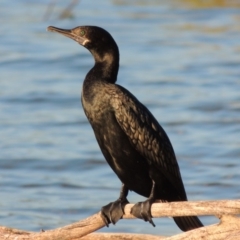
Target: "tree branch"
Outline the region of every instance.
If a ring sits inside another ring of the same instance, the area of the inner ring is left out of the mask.
[[[13,240],[17,238],[19,240],[76,240],[80,238],[84,240],[99,239],[132,239],[130,240],[139,239],[137,240],[146,239],[150,240],[163,239],[171,240],[194,239],[206,239],[208,240],[215,239],[219,240],[224,239],[240,239],[240,219],[231,215],[235,215],[240,214],[240,200],[222,200],[218,201],[210,201],[206,202],[202,201],[194,202],[182,202],[160,203],[160,201],[153,204],[151,210],[153,217],[169,217],[180,216],[203,215],[213,215],[218,216],[221,220],[221,224],[213,225],[197,229],[184,233],[169,238],[165,238],[158,236],[148,235],[130,234],[120,233],[122,234],[102,233],[91,233],[105,226],[100,214],[100,212],[78,222],[59,228],[38,233],[34,232],[30,232],[4,227],[0,227],[0,239]],[[133,204],[127,204],[125,208],[125,214],[122,218],[129,219],[135,218],[130,213]],[[238,238],[232,238],[236,236]]]

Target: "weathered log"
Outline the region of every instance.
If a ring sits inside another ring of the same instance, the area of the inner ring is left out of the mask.
[[[204,227],[186,232],[170,237],[164,239],[166,240],[200,240],[198,239],[205,240],[239,240],[240,238],[240,219],[234,216],[230,215],[222,215],[220,219],[220,223]]]
[[[160,217],[164,217],[187,216],[196,215],[200,216],[203,215],[213,215],[217,216],[224,215],[235,215],[240,214],[240,200],[219,200],[217,201],[203,201],[173,202],[161,203],[161,201],[156,201],[152,206],[151,211],[153,218]],[[125,208],[125,214],[123,218],[133,218],[135,217],[129,213],[134,204],[127,204]]]
[[[92,233],[95,231],[105,226],[100,214],[100,212],[78,222],[59,228],[38,233],[34,232],[30,232],[4,227],[0,227],[0,239],[15,240],[15,239],[20,240],[76,240],[80,238],[84,240],[101,239],[126,239],[137,240],[145,239],[154,240],[159,239],[174,240],[191,239],[224,240],[228,239],[229,240],[240,239],[240,219],[232,215],[240,214],[240,200],[222,200],[218,201],[207,201],[189,202],[153,203],[151,211],[153,217],[165,217],[197,215],[214,215],[219,217],[221,221],[217,224],[197,229],[171,237],[166,238],[158,236],[140,234],[112,233]],[[130,214],[130,210],[133,204],[128,204],[125,208],[125,214],[122,218],[135,218]]]

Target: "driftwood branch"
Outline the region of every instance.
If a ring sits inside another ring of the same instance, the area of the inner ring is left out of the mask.
[[[224,240],[229,239],[229,240],[240,239],[240,219],[232,215],[240,215],[240,200],[223,200],[219,201],[211,201],[205,202],[201,201],[195,202],[189,202],[153,203],[151,211],[153,217],[172,217],[176,216],[205,215],[214,215],[220,218],[220,223],[213,225],[204,227],[170,237],[164,237],[140,234],[131,234],[121,233],[117,234],[107,233],[92,233],[95,231],[105,226],[100,214],[100,212],[78,222],[56,229],[38,233],[34,232],[30,232],[4,227],[0,227],[0,239],[13,240],[13,239],[22,240],[76,240],[81,238],[82,240],[103,239],[129,239],[133,240],[138,239],[138,240],[145,239],[151,240],[162,239],[170,240],[195,239],[219,240],[224,239]],[[134,204],[128,204],[125,208],[125,214],[122,218],[129,219],[135,218],[130,214],[130,210]]]

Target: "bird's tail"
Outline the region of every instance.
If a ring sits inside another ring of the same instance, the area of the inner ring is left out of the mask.
[[[173,218],[175,222],[182,231],[187,231],[204,226],[201,222],[198,217],[194,216],[190,216],[186,217],[175,217]]]

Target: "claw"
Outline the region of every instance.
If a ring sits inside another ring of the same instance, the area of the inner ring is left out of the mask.
[[[134,205],[131,210],[131,214],[138,218],[143,219],[145,221],[149,222],[154,228],[155,226],[155,225],[152,219],[151,210],[151,206],[153,202],[152,199],[149,199],[143,202],[140,202]]]
[[[101,212],[101,216],[106,226],[109,227],[110,222],[111,224],[109,213],[110,212],[106,210],[109,208],[112,203],[109,203],[109,204],[103,207],[102,206]]]
[[[127,199],[122,199],[120,198],[114,202],[111,202],[105,206],[102,207],[101,211],[101,215],[104,222],[107,227],[108,227],[110,223],[116,224],[119,219],[121,219],[124,213],[124,208],[127,203],[129,203]]]
[[[116,224],[117,221],[122,218],[122,217],[124,213],[124,209],[125,205],[129,203],[127,199],[128,191],[128,189],[123,183],[121,188],[120,195],[119,199],[114,202],[111,202],[105,206],[102,207],[101,212],[101,216],[106,226],[108,227],[110,223]]]

